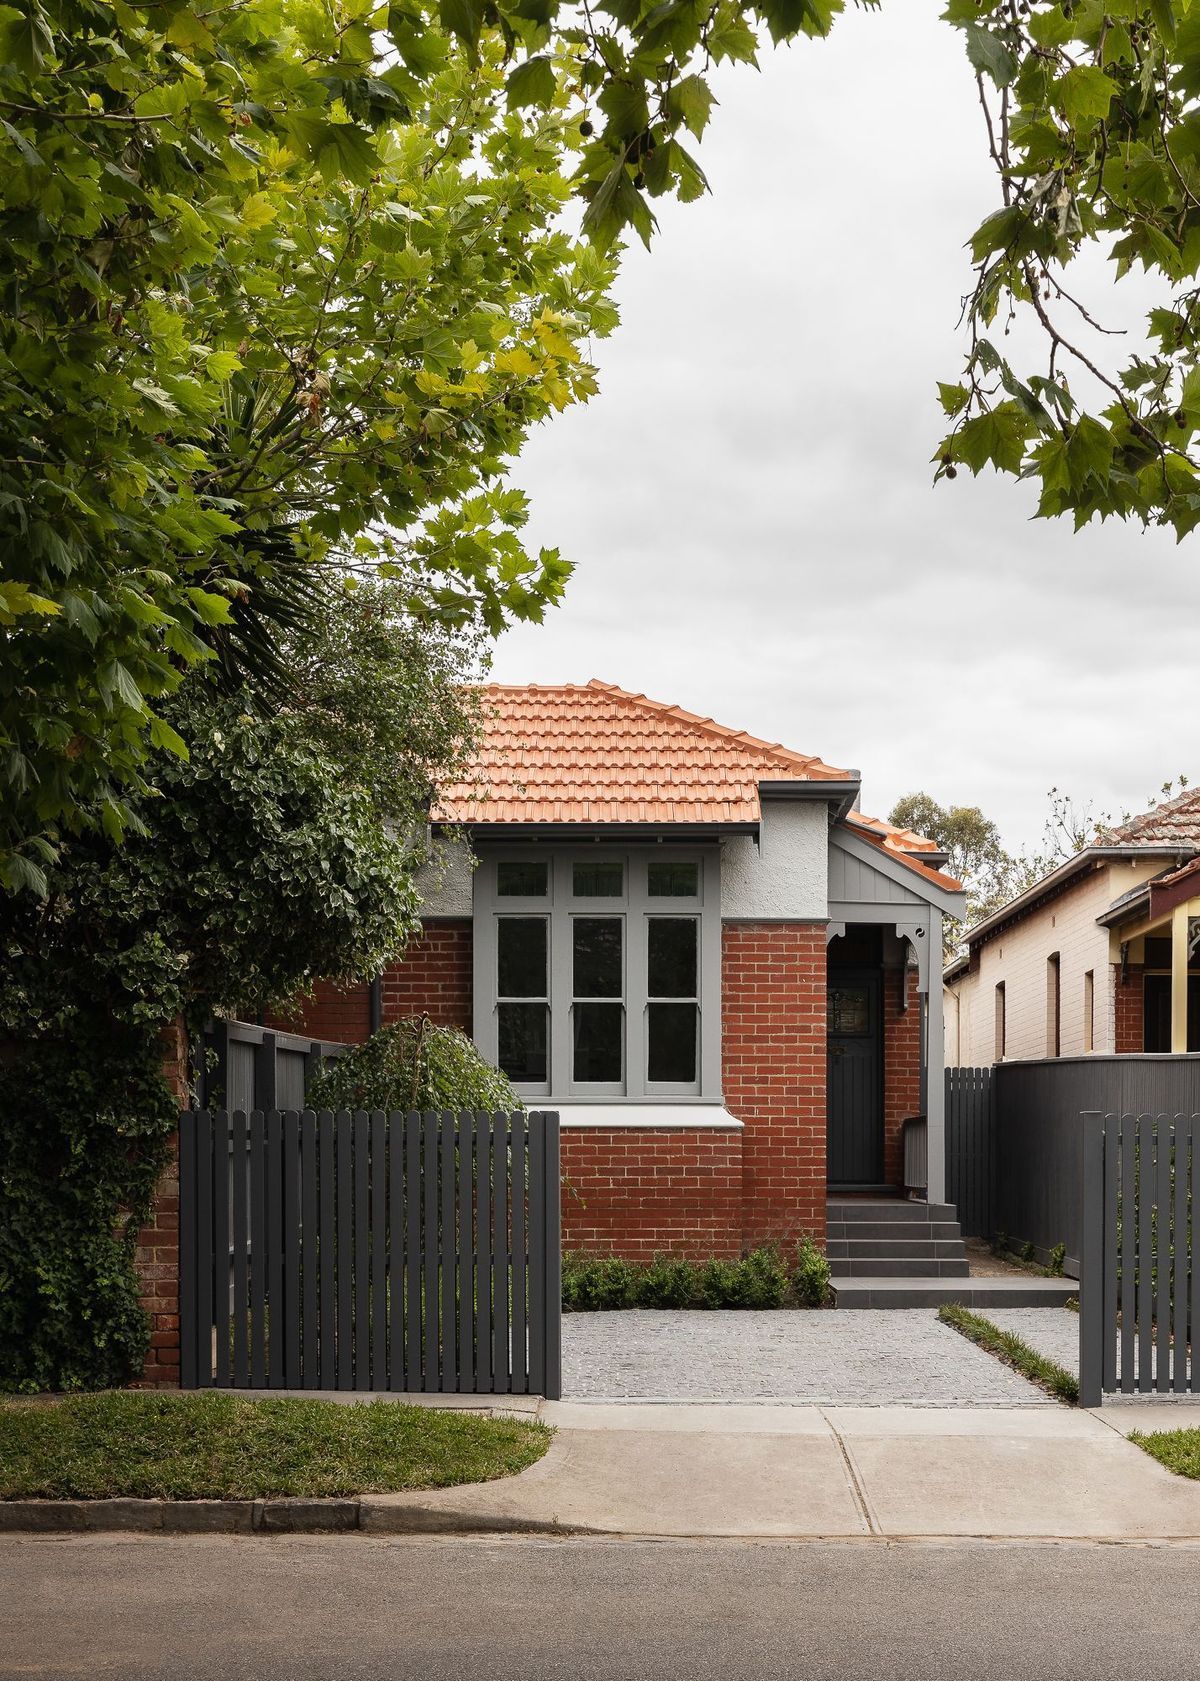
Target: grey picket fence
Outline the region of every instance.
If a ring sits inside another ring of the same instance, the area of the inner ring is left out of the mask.
[[[487,1114],[271,1111],[186,1111],[180,1125],[180,1329],[182,1386],[560,1395],[561,1387],[561,1289],[559,1129],[557,1113]]]
[[[1103,1394],[1200,1391],[1200,1365],[1191,1356],[1191,1335],[1200,1322],[1200,1269],[1195,1265],[1193,1215],[1200,1137],[1200,1114],[1098,1114],[1082,1114],[1083,1153],[1080,1274],[1080,1402],[1087,1406],[1100,1405]]]
[[[991,1238],[993,1230],[992,1199],[994,1175],[995,1115],[994,1070],[989,1067],[957,1067],[945,1069],[945,1136],[946,1200],[955,1206],[964,1237]]]

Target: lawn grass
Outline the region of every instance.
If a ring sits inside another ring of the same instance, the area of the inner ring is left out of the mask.
[[[1132,1431],[1128,1438],[1172,1472],[1196,1480],[1200,1480],[1200,1427],[1150,1432]]]
[[[983,1316],[955,1303],[945,1303],[938,1310],[939,1319],[1006,1363],[1059,1400],[1071,1405],[1077,1405],[1079,1396],[1077,1379],[1067,1370],[1040,1354],[1015,1333],[1005,1331]]]
[[[250,1499],[274,1496],[332,1496],[444,1487],[514,1474],[541,1458],[553,1433],[540,1423],[487,1417],[381,1401],[345,1404],[306,1398],[251,1399],[231,1393],[166,1394],[116,1392],[74,1396],[47,1402],[10,1401],[0,1404],[0,1499],[133,1497]]]

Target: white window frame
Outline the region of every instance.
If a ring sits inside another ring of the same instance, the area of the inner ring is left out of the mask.
[[[520,1095],[563,1104],[721,1103],[721,926],[719,845],[653,843],[622,845],[582,840],[577,843],[476,844],[480,862],[473,879],[475,1043],[488,1062],[498,1063],[497,922],[502,915],[549,915],[549,1080],[545,1086],[517,1085]],[[624,1079],[617,1085],[576,1082],[572,1077],[573,915],[623,917],[625,1037]],[[698,1079],[689,1083],[651,1082],[647,1076],[647,923],[652,916],[698,919]],[[498,862],[546,860],[549,887],[546,897],[501,897],[496,893]],[[573,897],[573,863],[619,861],[624,865],[622,895],[602,898]],[[651,862],[696,862],[700,892],[695,896],[649,896],[647,865]]]

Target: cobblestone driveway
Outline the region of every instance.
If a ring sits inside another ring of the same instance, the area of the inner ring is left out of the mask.
[[[746,1401],[765,1400],[841,1405],[1054,1405],[1042,1391],[938,1321],[934,1309],[830,1311],[632,1311],[567,1314],[563,1320],[563,1398],[576,1400],[625,1399]]]

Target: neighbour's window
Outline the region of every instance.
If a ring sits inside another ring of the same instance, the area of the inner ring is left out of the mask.
[[[1046,1004],[1047,1018],[1046,1055],[1056,1059],[1061,1053],[1061,972],[1060,953],[1054,952],[1047,958],[1047,999]]]
[[[1094,970],[1085,971],[1083,985],[1083,1011],[1084,1049],[1090,1053],[1094,1048]]]
[[[538,857],[483,859],[476,877],[477,1043],[525,1094],[612,1099],[719,1095],[719,862],[716,847],[683,855],[641,851],[580,856],[577,850],[557,848]]]
[[[1005,983],[1001,982],[995,986],[994,1015],[994,1041],[995,1059],[998,1063],[1004,1059],[1006,1052],[1006,1004]]]

